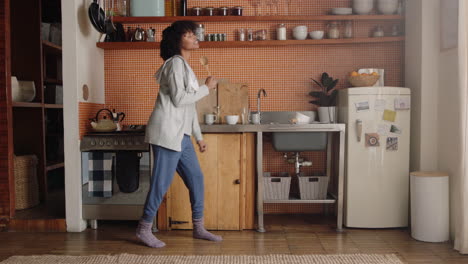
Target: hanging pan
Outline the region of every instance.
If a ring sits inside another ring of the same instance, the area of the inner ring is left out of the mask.
[[[106,19],[104,11],[100,8],[99,2],[97,2],[101,0],[93,0],[93,1],[89,7],[88,12],[89,17],[91,22],[96,30],[101,33],[106,33],[106,29],[105,22]]]

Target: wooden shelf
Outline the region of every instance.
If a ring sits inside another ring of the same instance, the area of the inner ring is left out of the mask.
[[[287,40],[281,41],[277,40],[255,41],[231,41],[209,42],[200,42],[200,48],[231,48],[254,47],[282,46],[297,45],[324,45],[349,44],[372,43],[376,43],[395,42],[404,41],[405,37],[401,36],[399,37],[391,37],[369,38],[336,39],[330,39],[314,40],[310,39],[304,40]],[[134,49],[159,49],[161,43],[157,42],[101,42],[97,43],[97,47],[107,50]]]
[[[49,51],[47,52],[58,54],[62,54],[62,47],[57,45],[53,43],[48,41],[42,40],[42,46],[44,50],[45,51]]]
[[[12,103],[13,107],[18,107],[35,108],[40,108],[42,107],[42,103],[32,102],[14,102]]]
[[[319,21],[342,20],[404,20],[404,16],[396,15],[323,15],[319,16],[183,16],[161,17],[113,17],[113,22],[117,22],[127,24],[131,24],[138,23],[142,24],[147,23],[171,23],[180,20],[191,20],[197,22],[245,22],[268,21]]]
[[[50,109],[63,109],[63,105],[61,104],[44,104],[44,107]]]
[[[63,85],[63,82],[64,81],[55,79],[47,78],[45,80],[44,78],[44,83],[46,84],[50,84]]]
[[[64,167],[64,162],[62,161],[48,161],[47,163],[46,170],[49,171]]]

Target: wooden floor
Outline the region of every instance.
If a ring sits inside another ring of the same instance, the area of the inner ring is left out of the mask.
[[[408,263],[468,263],[468,256],[463,256],[453,250],[451,243],[427,243],[419,242],[411,238],[406,229],[371,230],[353,229],[347,229],[342,233],[336,233],[334,226],[334,219],[325,219],[321,216],[288,215],[284,216],[266,215],[265,220],[267,232],[262,234],[255,231],[226,231],[214,232],[223,236],[224,242],[216,243],[192,239],[190,231],[171,231],[156,233],[157,237],[166,242],[167,246],[162,249],[152,249],[141,245],[134,236],[136,221],[99,222],[98,230],[89,229],[80,233],[40,233],[0,232],[0,261],[12,255],[53,254],[82,255],[128,253],[133,254],[208,255],[239,255],[274,254],[341,254],[364,253],[395,253],[404,261]]]

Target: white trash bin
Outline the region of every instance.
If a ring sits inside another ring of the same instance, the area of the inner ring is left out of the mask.
[[[410,172],[410,182],[411,222],[411,234],[414,239],[426,242],[443,242],[449,240],[449,178],[447,173],[439,172],[420,172]]]

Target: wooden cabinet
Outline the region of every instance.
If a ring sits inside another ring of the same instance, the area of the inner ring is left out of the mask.
[[[35,96],[32,102],[13,102],[11,96],[11,85],[6,85],[7,105],[12,114],[9,122],[8,133],[11,133],[13,139],[11,143],[14,155],[34,155],[38,157],[37,174],[39,186],[40,204],[30,209],[15,211],[15,195],[10,195],[9,205],[10,229],[22,230],[26,227],[30,230],[65,230],[64,164],[63,119],[63,109],[61,93],[54,87],[62,85],[62,51],[61,47],[47,40],[42,39],[41,26],[43,22],[61,24],[60,0],[44,0],[40,1],[32,0],[9,0],[6,6],[10,17],[9,23],[6,27],[6,40],[0,40],[12,43],[5,52],[11,59],[11,72],[6,72],[5,78],[9,79],[14,75],[19,80],[34,82],[35,90]],[[8,177],[9,185],[9,192],[14,194],[14,168]],[[59,92],[56,97],[55,92]],[[54,94],[49,93],[53,90]]]
[[[254,219],[255,141],[253,133],[227,133],[225,134],[204,134],[204,139],[208,146],[207,151],[200,153],[195,143],[197,155],[204,175],[205,195],[205,206],[204,215],[206,228],[213,230],[238,230],[254,228]],[[192,229],[191,210],[188,191],[180,177],[177,174],[158,213],[158,228],[163,230],[172,229]]]

